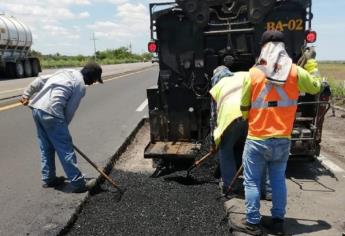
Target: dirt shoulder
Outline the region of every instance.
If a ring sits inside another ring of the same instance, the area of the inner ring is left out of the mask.
[[[323,128],[321,147],[321,151],[322,155],[326,156],[326,157],[331,159],[342,168],[345,169],[345,136],[344,138],[345,132],[345,112],[338,110],[335,111],[334,117],[331,110],[325,116]]]

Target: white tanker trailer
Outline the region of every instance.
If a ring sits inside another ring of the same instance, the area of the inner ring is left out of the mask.
[[[24,24],[16,19],[16,18],[0,14],[0,77],[6,76],[12,78],[19,78],[26,77],[37,76],[41,69],[40,63],[38,58],[29,56],[30,49],[33,42],[31,30]]]

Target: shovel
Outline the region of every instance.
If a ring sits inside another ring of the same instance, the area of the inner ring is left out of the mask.
[[[189,178],[190,176],[190,172],[194,169],[198,167],[213,154],[215,153],[213,152],[209,152],[200,159],[194,162],[194,163],[189,169],[188,167],[186,178]]]
[[[233,186],[238,177],[241,173],[243,169],[243,164],[242,164],[233,178],[230,184],[227,189],[226,193],[225,193],[224,197],[226,197],[231,193],[232,189]]]
[[[74,149],[90,164],[107,180],[114,188],[118,189],[121,194],[125,193],[124,192],[110,177],[106,174],[93,162],[78,148],[74,145],[73,144]]]

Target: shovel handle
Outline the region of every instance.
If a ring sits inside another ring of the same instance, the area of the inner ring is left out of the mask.
[[[200,159],[196,161],[195,162],[194,164],[196,168],[197,167],[201,164],[199,163],[201,163],[214,153],[210,152],[208,153]]]
[[[120,189],[114,181],[106,174],[93,162],[78,148],[74,145],[73,144],[74,149],[90,164],[107,180],[111,183],[112,186],[120,190]]]
[[[187,171],[188,173],[192,170],[197,167],[205,160],[210,156],[214,153],[213,152],[209,152],[200,159],[194,162],[194,163]]]
[[[227,196],[231,193],[232,189],[233,186],[238,177],[241,173],[243,169],[243,164],[242,164],[233,178],[228,188],[227,189],[226,194],[225,192],[225,196]]]

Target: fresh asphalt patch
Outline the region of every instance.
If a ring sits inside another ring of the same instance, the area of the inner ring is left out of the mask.
[[[149,126],[147,122],[140,130],[126,150],[116,162],[109,176],[118,183],[122,189],[126,189],[123,194],[106,182],[90,193],[74,223],[68,226],[60,235],[184,235],[228,235],[228,228],[224,203],[225,199],[219,199],[220,191],[214,175],[216,167],[216,157],[210,158],[199,168],[192,171],[188,178],[186,170],[172,171],[157,178],[150,177],[154,171],[151,160],[143,158],[144,149],[149,139]]]
[[[66,235],[228,235],[228,226],[226,220],[224,220],[225,212],[222,201],[217,200],[219,193],[217,183],[213,180],[194,180],[188,183],[181,183],[180,180],[184,178],[185,172],[178,172],[157,178],[152,178],[147,174],[125,172],[119,171],[115,171],[110,175],[115,179],[122,183],[126,183],[127,190],[119,201],[119,193],[115,191],[103,191],[90,197],[85,204],[77,220]],[[106,183],[101,188],[109,189],[112,187]]]

